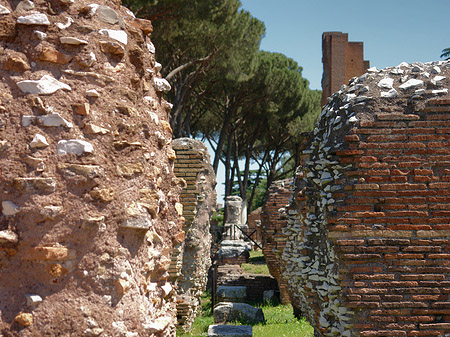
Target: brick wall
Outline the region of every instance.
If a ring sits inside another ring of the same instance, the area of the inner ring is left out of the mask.
[[[450,146],[450,100],[448,94],[449,62],[436,62],[425,64],[402,64],[396,67],[365,74],[334,95],[324,111],[311,139],[303,166],[297,171],[295,201],[289,208],[290,217],[285,231],[288,238],[283,254],[283,274],[288,281],[291,294],[297,300],[319,336],[441,336],[450,333],[450,301],[448,288],[450,284],[449,252],[450,248]]]
[[[282,230],[286,225],[286,213],[285,209],[289,203],[293,192],[293,179],[287,179],[272,183],[267,192],[267,196],[263,208],[261,216],[263,232],[262,242],[263,244],[263,252],[271,275],[277,280],[280,291],[280,298],[283,304],[290,304],[290,299],[287,289],[287,284],[281,276],[279,259],[285,245],[287,239]]]
[[[211,262],[210,255],[211,239],[209,219],[215,207],[216,201],[216,194],[214,189],[216,184],[214,171],[210,163],[209,155],[204,144],[200,141],[186,138],[180,138],[173,141],[172,146],[176,153],[176,158],[174,168],[174,173],[184,187],[181,192],[180,201],[183,206],[185,240],[173,252],[171,270],[177,283],[177,310],[178,326],[185,330],[190,330],[191,326],[201,307],[200,296],[206,290],[207,275]]]
[[[364,61],[363,50],[363,42],[348,42],[348,34],[339,32],[325,32],[322,36],[322,58],[323,66],[322,89],[322,105],[325,105],[329,96],[336,91],[339,90],[342,85],[347,84],[349,80],[353,77],[362,75],[369,67],[369,61]]]

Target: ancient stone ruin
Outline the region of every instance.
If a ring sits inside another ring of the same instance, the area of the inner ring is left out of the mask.
[[[263,208],[261,220],[262,220],[263,237],[262,235],[263,252],[270,274],[277,280],[280,293],[280,299],[283,304],[287,304],[291,303],[287,283],[281,275],[280,264],[281,253],[283,252],[287,238],[283,231],[287,223],[287,208],[293,193],[293,178],[273,182],[269,187]]]
[[[283,277],[288,281],[291,294],[314,327],[317,336],[444,336],[450,332],[449,305],[450,197],[450,127],[450,97],[448,93],[450,73],[450,62],[402,64],[381,70],[371,69],[368,73],[352,79],[349,84],[330,97],[305,151],[305,159],[296,174],[294,200],[288,211],[289,218],[285,232],[288,237],[282,256]]]
[[[13,1],[0,0],[0,151],[1,183],[0,196],[2,207],[0,227],[0,336],[66,336],[76,334],[80,336],[173,336],[175,332],[175,293],[168,280],[171,250],[183,240],[181,206],[178,201],[179,181],[173,174],[175,153],[171,146],[172,132],[167,121],[170,106],[160,95],[171,87],[159,74],[160,65],[155,61],[154,48],[149,38],[152,28],[150,21],[135,19],[131,12],[112,1],[57,0]]]
[[[210,163],[209,155],[206,147],[201,141],[185,138],[174,139],[172,145],[177,155],[174,172],[178,178],[182,180],[184,187],[181,192],[180,201],[183,206],[183,215],[185,219],[185,240],[176,249],[176,260],[180,262],[181,268],[175,268],[180,271],[177,280],[177,313],[178,327],[189,331],[196,316],[201,312],[201,296],[206,288],[208,270],[211,264],[210,252],[211,248],[210,217],[215,208],[216,202],[216,195],[215,188],[216,182],[213,168]]]

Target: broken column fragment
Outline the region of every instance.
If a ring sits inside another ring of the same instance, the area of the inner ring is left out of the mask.
[[[296,171],[294,199],[289,208],[287,226],[284,231],[288,239],[282,255],[282,272],[289,285],[290,293],[315,329],[315,336],[374,336],[445,335],[449,328],[442,315],[447,311],[448,295],[444,289],[449,279],[449,272],[443,265],[450,247],[448,219],[450,184],[450,172],[448,168],[450,148],[449,139],[450,97],[448,93],[450,72],[450,62],[441,62],[402,64],[396,67],[379,70],[372,68],[364,75],[351,79],[348,85],[330,97],[306,148],[303,162]]]
[[[146,21],[146,31],[137,28],[133,14],[117,2],[100,0],[95,3],[82,0],[73,1],[41,0],[16,2],[0,0],[0,199],[2,207],[0,222],[0,335],[11,336],[174,336],[176,320],[176,298],[168,281],[171,249],[182,233],[182,220],[177,211],[179,188],[173,172],[174,153],[171,146],[172,132],[166,127],[170,107],[154,84],[160,76],[155,67],[155,54],[148,35],[150,22]],[[114,53],[104,45],[115,46],[122,53]]]

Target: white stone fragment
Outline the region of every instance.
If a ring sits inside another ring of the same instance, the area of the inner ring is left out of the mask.
[[[378,87],[385,89],[392,89],[393,87],[394,79],[390,78],[384,78],[378,82]]]
[[[56,23],[56,25],[59,29],[63,30],[69,27],[74,21],[71,17],[67,17],[66,19],[66,23]]]
[[[35,120],[36,117],[35,116],[25,115],[23,116],[22,117],[22,125],[23,127],[27,127],[31,125],[32,121]]]
[[[14,232],[10,230],[1,230],[0,233],[0,243],[17,243],[19,238],[17,234]]]
[[[420,87],[424,85],[424,81],[416,79],[410,79],[404,83],[403,84],[399,86],[399,88],[404,90],[413,89]]]
[[[91,4],[87,6],[90,8],[89,15],[92,16],[96,13],[97,9],[101,6],[97,4]]]
[[[380,95],[381,97],[388,98],[394,98],[398,96],[398,92],[394,89],[393,88],[387,92],[381,92]]]
[[[88,43],[88,41],[84,40],[74,37],[60,37],[60,42],[64,44],[75,45],[87,45]]]
[[[127,33],[123,30],[118,30],[104,29],[100,29],[99,32],[100,34],[105,35],[126,45],[127,45]]]
[[[158,73],[162,68],[162,66],[159,62],[155,62],[155,69]]]
[[[391,74],[398,75],[400,75],[404,73],[404,70],[403,69],[395,68],[391,70]]]
[[[44,301],[42,300],[41,296],[33,294],[27,294],[29,295],[24,295],[26,296],[27,304],[28,307],[34,308]]]
[[[151,54],[155,54],[156,50],[155,51],[155,47],[152,42],[151,43],[150,41],[146,43],[147,48]]]
[[[86,96],[91,97],[100,97],[100,95],[97,90],[93,89],[90,89],[86,91]]]
[[[401,63],[396,67],[407,67],[410,65],[406,62],[403,62]]]
[[[439,90],[432,90],[432,94],[435,95],[441,95],[446,94],[448,93],[448,89],[446,88]]]
[[[21,24],[30,25],[50,25],[50,22],[45,14],[41,13],[36,13],[25,16],[19,16],[17,20],[17,23]]]
[[[372,67],[368,69],[367,68],[367,72],[374,73],[378,73],[379,71],[376,67]]]
[[[12,12],[9,9],[1,5],[0,6],[0,15],[10,14]]]
[[[44,41],[42,40],[46,40],[47,36],[47,34],[38,30],[34,30],[33,32],[39,40]]]
[[[166,92],[171,90],[171,86],[167,80],[162,78],[154,78],[154,83],[155,87],[158,92]]]
[[[49,144],[44,136],[40,134],[36,134],[30,144],[30,147],[33,148],[44,148],[48,146]]]
[[[60,115],[58,113],[54,113],[49,115],[39,116],[37,117],[41,122],[44,126],[52,127],[53,126],[57,126],[55,127],[62,126],[72,128],[73,124],[65,119]]]
[[[431,71],[432,74],[437,74],[441,73],[441,69],[437,66],[434,66]]]
[[[60,140],[57,145],[57,153],[60,155],[71,153],[78,155],[80,155],[84,153],[92,153],[94,149],[93,148],[92,144],[88,142],[83,140],[72,139],[70,140]]]
[[[39,80],[26,80],[17,82],[17,84],[24,94],[41,94],[46,95],[55,93],[57,90],[62,89],[70,91],[71,87],[68,85],[57,80],[49,75],[45,75]]]
[[[19,207],[11,201],[2,201],[2,211],[3,215],[8,216],[13,216],[19,212]]]
[[[348,121],[351,123],[354,123],[358,121],[358,120],[355,116],[351,116],[353,117],[350,117]]]
[[[431,83],[434,85],[440,84],[438,83],[442,81],[447,77],[443,76],[435,76],[432,80],[431,78]]]
[[[172,287],[170,283],[168,282],[167,282],[161,287],[164,293],[164,297],[167,297],[169,295],[173,288]]]
[[[425,95],[426,92],[425,89],[418,89],[416,90],[415,90],[414,94],[417,95]]]

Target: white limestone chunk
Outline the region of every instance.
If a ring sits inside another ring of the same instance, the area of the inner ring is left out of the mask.
[[[374,73],[378,73],[379,71],[376,67],[372,67],[368,69],[367,68],[367,72]]]
[[[19,16],[17,20],[17,23],[21,24],[30,25],[45,25],[49,26],[50,22],[45,14],[41,13],[35,13],[25,16]]]
[[[49,75],[44,75],[41,79],[37,80],[26,80],[17,82],[17,84],[24,94],[41,94],[45,95],[52,94],[61,89],[71,91],[71,87],[68,85],[57,80]]]
[[[18,235],[14,232],[10,230],[3,230],[1,231],[0,232],[0,243],[17,243],[19,238],[18,239]]]
[[[154,83],[155,87],[158,92],[166,92],[171,90],[171,86],[167,80],[162,78],[154,78]]]
[[[2,201],[2,211],[3,215],[8,216],[13,216],[19,212],[19,207],[11,201],[9,201],[5,200],[7,201]]]
[[[403,84],[399,86],[399,88],[404,90],[413,89],[420,87],[424,85],[424,81],[416,79],[410,79],[404,83]]]
[[[446,94],[448,93],[448,89],[446,88],[439,90],[432,90],[432,94],[435,95],[441,95]]]
[[[39,116],[38,118],[42,123],[45,126],[50,126],[48,127],[57,126],[55,127],[62,126],[72,128],[73,124],[65,119],[60,115],[58,113],[54,113],[49,115]]]
[[[12,12],[9,9],[1,5],[0,6],[0,15],[10,14]]]
[[[35,116],[25,115],[23,116],[22,117],[22,125],[23,127],[27,127],[31,125],[32,121],[35,120],[36,117]]]
[[[393,88],[387,92],[381,92],[380,95],[381,97],[388,98],[394,98],[398,96],[398,92],[394,89]]]
[[[34,30],[33,32],[39,40],[44,41],[42,40],[46,40],[47,36],[47,34],[38,30]]]
[[[33,294],[24,295],[26,296],[27,304],[27,306],[33,308],[39,305],[43,301],[41,297],[41,296]]]
[[[152,42],[151,43],[150,41],[146,43],[147,48],[151,54],[155,54],[156,50],[155,51],[155,47]]]
[[[127,33],[123,30],[102,29],[101,29],[99,31],[100,34],[105,35],[126,45],[127,45]]]
[[[435,76],[432,80],[431,78],[431,82],[433,85],[437,85],[438,84],[446,78],[445,76]]]
[[[162,68],[162,66],[159,62],[155,62],[155,69],[158,73]]]
[[[441,69],[437,66],[434,66],[431,71],[432,74],[437,74],[441,73]]]
[[[355,116],[351,116],[353,117],[350,117],[348,121],[351,123],[354,123],[358,121],[358,120]]]
[[[84,153],[92,153],[94,149],[93,148],[92,144],[86,141],[82,140],[74,139],[70,139],[72,140],[60,140],[57,145],[57,153],[60,155],[71,153],[78,155],[80,155]]]
[[[86,95],[89,97],[100,97],[100,95],[97,90],[93,89],[90,89],[86,91]]]
[[[90,8],[89,15],[92,16],[96,13],[97,9],[101,6],[97,4],[91,4],[87,6]]]
[[[60,37],[60,42],[64,44],[75,45],[87,45],[88,43],[88,41],[84,40],[74,37]]]
[[[403,69],[395,68],[391,70],[391,74],[398,75],[400,75],[404,73],[404,70]]]
[[[66,17],[66,23],[56,23],[56,25],[59,29],[63,30],[69,27],[74,21],[71,17]]]
[[[49,144],[44,136],[40,134],[36,134],[30,144],[30,147],[33,148],[44,148],[48,146]]]
[[[384,78],[378,82],[378,87],[385,89],[392,89],[393,87],[394,79],[390,78]]]

